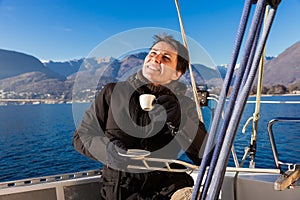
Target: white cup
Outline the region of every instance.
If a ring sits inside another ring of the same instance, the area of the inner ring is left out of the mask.
[[[149,111],[153,109],[153,105],[152,104],[156,97],[154,95],[150,94],[143,94],[139,96],[140,105],[143,110],[145,111]]]

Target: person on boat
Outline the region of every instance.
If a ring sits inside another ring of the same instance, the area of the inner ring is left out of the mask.
[[[131,169],[126,167],[140,162],[124,156],[130,148],[150,151],[153,158],[177,159],[180,152],[184,151],[192,163],[200,165],[204,143],[207,132],[205,126],[198,118],[194,101],[185,95],[187,86],[178,80],[187,70],[189,62],[187,49],[170,35],[154,35],[155,40],[145,59],[141,70],[134,74],[124,81],[105,85],[85,114],[80,125],[74,130],[73,145],[76,150],[89,157],[103,163],[103,169],[102,173],[103,183],[101,194],[104,199],[114,200],[119,199],[170,199],[173,193],[182,188],[194,186],[194,182],[191,176],[185,172],[173,172],[157,170]],[[139,98],[143,94],[155,94],[152,110],[146,111],[141,108]],[[164,164],[155,163],[155,167],[164,167]],[[170,164],[175,168],[179,166]]]

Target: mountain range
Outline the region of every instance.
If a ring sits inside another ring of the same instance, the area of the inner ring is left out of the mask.
[[[280,84],[284,85],[299,84],[300,82],[300,41],[288,48],[274,59],[271,60],[266,63],[265,70],[265,74],[263,83],[266,85],[273,85]]]
[[[78,98],[86,98],[86,95],[91,95],[91,93],[84,92],[98,89],[108,82],[127,79],[126,77],[141,68],[146,52],[138,53],[129,55],[121,59],[116,59],[111,57],[101,58],[84,58],[62,62],[51,61],[43,62],[33,56],[14,51],[0,49],[0,97],[7,98],[14,94],[16,98],[46,98],[45,95],[50,98],[62,99],[71,99],[76,87]],[[300,41],[299,41],[274,58],[266,61],[263,84],[267,86],[282,85],[286,87],[291,85],[298,90],[300,90]],[[222,84],[222,78],[224,78],[226,73],[226,65],[221,65],[213,69],[200,64],[192,64],[194,74],[197,85],[206,85],[209,87],[220,87]],[[186,73],[182,80],[189,82],[190,78],[190,73]]]

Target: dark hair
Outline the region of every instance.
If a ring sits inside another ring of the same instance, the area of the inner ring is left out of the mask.
[[[189,58],[188,51],[185,46],[184,46],[178,41],[173,38],[173,36],[165,34],[161,35],[156,35],[153,37],[155,41],[151,47],[151,48],[156,44],[159,42],[165,42],[171,45],[177,52],[177,63],[176,70],[182,73],[183,74],[185,73],[188,67],[189,63]]]

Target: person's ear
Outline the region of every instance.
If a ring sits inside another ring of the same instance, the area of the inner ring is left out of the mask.
[[[183,73],[176,70],[173,74],[172,76],[172,80],[178,80],[182,74]]]

